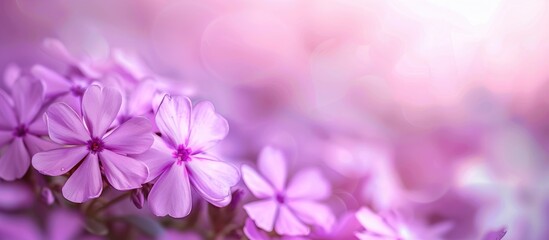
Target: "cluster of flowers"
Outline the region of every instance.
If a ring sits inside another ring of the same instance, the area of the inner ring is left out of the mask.
[[[27,72],[14,65],[5,70],[4,87],[0,92],[0,178],[6,181],[29,180],[49,205],[66,200],[86,204],[86,217],[109,206],[109,202],[94,208],[95,200],[109,197],[102,193],[106,187],[126,192],[111,201],[129,196],[138,208],[142,208],[146,199],[150,211],[157,216],[170,216],[174,218],[192,218],[195,223],[200,214],[191,214],[194,202],[200,207],[197,196],[211,204],[210,218],[223,234],[216,236],[255,239],[291,238],[338,239],[355,237],[361,239],[437,239],[449,228],[442,226],[430,227],[405,220],[397,214],[378,214],[365,205],[357,211],[343,216],[336,222],[336,215],[325,201],[331,194],[331,186],[319,168],[307,168],[298,172],[288,181],[288,167],[284,152],[274,147],[265,147],[258,156],[257,168],[248,165],[236,166],[213,155],[209,149],[227,136],[229,129],[228,121],[216,112],[212,103],[205,101],[193,104],[190,99],[167,87],[145,67],[120,52],[115,52],[111,58],[100,62],[76,58],[59,41],[50,39],[44,42],[44,47],[48,53],[64,63],[66,67],[64,74],[41,65],[35,65]],[[235,187],[241,180],[257,200],[243,204],[246,216],[240,223],[232,217],[238,213],[242,190]],[[502,239],[504,230],[489,234],[486,239]],[[236,227],[227,228],[233,220]]]

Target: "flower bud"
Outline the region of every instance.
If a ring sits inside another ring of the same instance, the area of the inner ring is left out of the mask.
[[[143,192],[141,188],[140,188],[132,191],[131,195],[131,199],[134,204],[138,209],[142,209],[145,199]]]
[[[43,187],[41,190],[41,200],[48,205],[52,205],[54,203],[55,199],[52,192],[50,188],[46,187]]]

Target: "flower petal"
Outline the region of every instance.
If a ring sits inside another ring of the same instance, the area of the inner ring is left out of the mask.
[[[10,89],[12,89],[14,84],[21,75],[21,69],[18,65],[11,63],[7,65],[4,71],[4,86],[5,86]]]
[[[152,127],[150,123],[146,118],[140,117],[134,117],[125,122],[117,128],[109,135],[104,139],[105,147],[115,152],[123,154],[137,154],[142,153],[149,149],[153,143],[154,139],[151,130]]]
[[[248,219],[246,219],[244,228],[243,229],[244,234],[251,240],[270,240],[269,236],[264,232],[258,229],[254,223],[249,217]]]
[[[71,169],[83,159],[84,159],[89,152],[86,146],[80,146],[78,147],[60,148],[48,151],[35,154],[32,160],[33,167],[41,173],[47,175],[54,176],[58,176],[67,173]]]
[[[383,218],[378,215],[374,213],[369,209],[365,207],[363,207],[356,213],[356,217],[363,227],[369,232],[384,236],[391,237],[397,237],[395,232],[391,228],[383,219]]]
[[[46,113],[46,120],[47,122],[49,135],[52,140],[60,144],[67,144],[71,145],[78,144],[85,144],[90,138],[89,134],[85,127],[83,123],[76,112],[65,103],[56,103],[51,105],[48,109]]]
[[[30,157],[26,149],[22,138],[17,137],[8,145],[5,151],[0,158],[0,178],[5,180],[10,181],[23,177],[27,171],[30,165]]]
[[[231,195],[231,187],[237,184],[240,179],[240,175],[237,168],[226,162],[220,161],[209,156],[199,155],[201,156],[193,156],[191,160],[185,163],[189,172],[190,180],[193,186],[201,195],[205,199],[209,202],[215,205],[220,204],[223,208],[222,203],[229,203],[224,200]]]
[[[393,240],[393,238],[386,237],[382,236],[373,235],[368,232],[357,232],[356,234],[355,232],[355,237],[360,240]]]
[[[55,95],[64,93],[69,92],[71,85],[69,81],[64,77],[56,72],[44,66],[40,65],[36,65],[32,67],[31,72],[33,76],[45,82],[45,92],[50,95]]]
[[[12,93],[14,103],[14,107],[20,122],[21,123],[30,123],[34,119],[41,108],[44,97],[44,87],[41,81],[33,80],[25,78],[20,78],[14,85],[14,89],[15,89]]]
[[[287,174],[286,160],[283,154],[280,150],[270,147],[264,147],[259,156],[258,162],[258,166],[259,170],[262,174],[274,187],[277,191],[281,192],[284,191]]]
[[[213,104],[209,102],[201,102],[196,105],[192,111],[191,127],[188,146],[194,151],[205,150],[224,138],[228,134],[229,128],[227,121],[220,115],[216,113]]]
[[[116,118],[121,106],[122,97],[120,92],[113,88],[105,87],[101,87],[97,85],[90,85],[84,94],[82,101],[82,109],[85,121],[90,133],[94,137],[102,137],[108,129],[114,120]]]
[[[44,117],[40,118],[38,118],[28,125],[28,133],[33,134],[39,136],[47,136],[48,134],[48,127]]]
[[[331,210],[326,206],[317,202],[302,200],[297,201],[288,201],[287,205],[295,214],[299,219],[306,223],[311,225],[315,225],[323,227],[326,232],[330,232],[331,229],[335,221],[335,218]]]
[[[103,150],[99,155],[104,171],[106,177],[109,182],[115,189],[122,190],[126,190],[138,188],[145,182],[148,176],[148,169],[146,165],[140,161],[121,155],[115,153],[108,150]]]
[[[275,221],[279,207],[279,204],[275,200],[271,199],[263,200],[248,203],[243,206],[243,207],[246,212],[250,218],[254,221],[257,227],[269,232],[273,231]]]
[[[142,154],[132,155],[132,157],[138,160],[143,162],[149,169],[149,176],[146,182],[148,182],[155,179],[159,176],[177,160],[172,156],[173,150],[169,149],[166,145],[163,139],[155,135],[154,137],[154,142],[150,149],[143,153]]]
[[[48,140],[44,139],[41,138],[31,134],[27,134],[24,138],[24,142],[26,146],[31,157],[35,154],[41,152],[51,150],[57,148],[59,148],[59,145],[52,142]]]
[[[187,144],[190,123],[191,109],[191,101],[186,97],[165,95],[158,109],[155,119],[156,124],[163,135],[170,145],[176,147],[181,144]]]
[[[42,45],[43,45],[44,50],[53,57],[54,57],[68,64],[75,64],[77,61],[67,49],[63,43],[57,39],[53,39],[49,38],[44,40]]]
[[[11,141],[14,137],[14,136],[12,131],[8,131],[0,130],[0,147],[1,147],[5,144]]]
[[[103,188],[103,184],[100,171],[99,162],[97,154],[88,154],[84,161],[82,163],[77,169],[69,178],[65,184],[62,189],[63,196],[69,201],[77,203],[81,203],[93,198],[96,198],[100,196]]]
[[[3,91],[5,90],[0,89],[0,129],[13,129],[17,124],[17,120],[15,116],[15,113],[13,109],[11,100],[8,95]]]
[[[242,173],[242,178],[245,184],[255,197],[260,198],[264,198],[272,196],[275,196],[276,192],[273,188],[271,184],[268,182],[252,168],[244,164],[241,169]]]
[[[189,180],[187,172],[183,165],[174,164],[162,174],[156,182],[150,192],[148,199],[151,210],[156,216],[162,216],[169,215],[175,218],[181,218],[186,216],[190,213],[192,206],[192,200]]]
[[[296,174],[290,182],[286,191],[286,197],[293,199],[299,199],[320,200],[324,199],[330,196],[331,190],[329,182],[323,177],[322,172],[318,169],[314,168],[310,168],[301,171]],[[311,186],[316,186],[312,189]]]
[[[296,236],[307,235],[310,233],[310,229],[297,218],[290,210],[287,206],[281,204],[279,212],[275,226],[275,231],[279,234],[283,235]]]

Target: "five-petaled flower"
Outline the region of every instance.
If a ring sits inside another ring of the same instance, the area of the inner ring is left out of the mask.
[[[238,183],[240,176],[237,168],[206,153],[206,151],[217,142],[225,138],[228,133],[228,123],[223,117],[216,113],[213,105],[209,102],[201,102],[193,107],[190,100],[185,97],[165,95],[158,109],[155,119],[157,126],[163,138],[156,138],[154,143],[150,150],[136,157],[142,160],[148,165],[150,172],[149,180],[156,180],[148,197],[150,208],[155,215],[160,216],[185,217],[190,213],[192,206],[191,186],[207,201],[219,207],[225,206],[231,202],[231,187]]]
[[[149,149],[153,142],[153,136],[151,132],[151,125],[146,118],[134,117],[112,130],[109,128],[120,110],[121,102],[121,95],[116,89],[92,85],[85,92],[82,99],[82,106],[83,118],[65,103],[53,103],[46,112],[46,119],[50,138],[56,143],[64,145],[63,147],[36,154],[32,161],[34,167],[41,173],[52,176],[62,175],[81,163],[67,181],[62,190],[64,197],[71,201],[80,203],[100,195],[103,187],[101,168],[109,183],[117,190],[126,190],[138,188],[145,182],[148,176],[148,169],[145,164],[128,156],[128,154],[139,154]]]
[[[52,148],[54,144],[41,138],[46,132],[40,117],[42,109],[44,96],[44,87],[40,81],[24,78],[20,78],[14,82],[11,92],[11,97],[4,91],[0,88],[0,178],[9,181],[21,178],[27,171],[30,165],[32,155],[38,152]]]
[[[329,184],[318,169],[314,168],[307,169],[297,173],[293,179],[286,187],[286,178],[287,172],[286,165],[286,161],[281,151],[270,147],[266,147],[261,151],[258,161],[258,168],[262,176],[250,167],[246,165],[242,166],[242,177],[244,182],[253,194],[262,200],[249,203],[244,206],[245,211],[258,227],[270,233],[273,229],[279,234],[292,236],[307,235],[311,231],[309,225],[320,226],[328,231],[334,223],[334,217],[330,209],[317,201],[327,198],[331,192]]]

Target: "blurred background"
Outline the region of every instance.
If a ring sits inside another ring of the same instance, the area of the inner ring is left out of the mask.
[[[7,0],[0,2],[0,69],[16,62],[25,69],[39,63],[55,68],[59,64],[41,50],[44,38],[59,38],[76,56],[92,59],[106,58],[117,48],[139,57],[146,66],[179,91],[195,100],[209,99],[229,122],[231,129],[229,136],[216,150],[235,163],[253,162],[263,145],[277,145],[289,155],[291,173],[311,164],[322,167],[335,189],[329,203],[338,215],[366,204],[376,209],[413,209],[414,215],[421,216],[431,224],[449,222],[453,226],[445,236],[449,239],[477,239],[482,233],[503,227],[508,229],[506,239],[549,239],[549,187],[548,183],[549,123],[549,2],[542,0],[332,0],[298,1],[280,0],[192,1],[188,0],[130,1]]]

